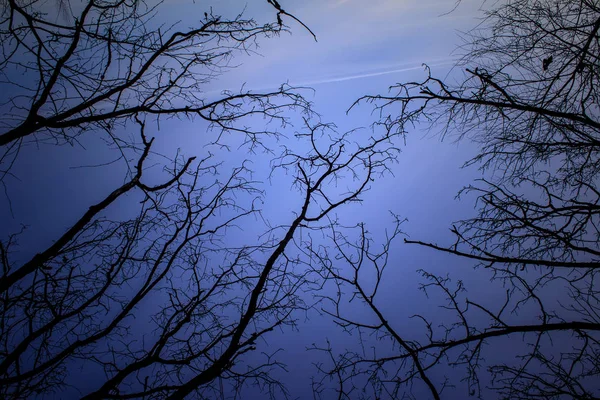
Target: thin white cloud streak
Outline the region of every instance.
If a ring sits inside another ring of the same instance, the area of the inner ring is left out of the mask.
[[[338,7],[351,0],[340,0],[336,2],[333,6],[334,8],[337,7]]]
[[[424,68],[424,64],[419,64],[421,65],[411,67],[368,73],[357,74],[344,76],[325,79],[310,81],[302,83],[290,83],[291,86],[311,86],[315,85],[339,82],[374,77],[384,75],[407,72]],[[457,60],[453,59],[447,59],[439,63],[433,64],[426,64],[430,67],[435,67],[442,66],[451,65],[455,64]]]
[[[292,87],[309,87],[318,85],[363,79],[385,75],[396,74],[422,69],[423,69],[425,64],[430,67],[436,67],[456,64],[457,60],[448,58],[450,59],[434,60],[431,61],[440,61],[435,63],[422,63],[418,65],[402,68],[398,68],[375,72],[365,73],[360,73],[329,78],[318,79],[309,81],[300,82],[288,81],[287,84]],[[272,84],[274,85],[266,85],[247,89],[251,92],[256,92],[274,90],[278,89],[280,85]],[[220,95],[222,94],[223,90],[212,90],[204,93],[204,96],[209,97]],[[236,92],[236,89],[226,89],[227,91]]]

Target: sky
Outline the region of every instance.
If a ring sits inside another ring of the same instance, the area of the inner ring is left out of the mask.
[[[206,92],[209,97],[225,89],[238,90],[243,86],[254,91],[274,88],[285,82],[293,86],[311,86],[315,91],[304,91],[324,122],[334,122],[340,131],[369,126],[376,118],[368,104],[346,112],[355,99],[366,94],[386,94],[388,87],[396,82],[424,78],[422,63],[429,64],[438,76],[453,76],[452,65],[459,55],[455,50],[460,43],[459,32],[476,26],[482,0],[463,0],[456,9],[453,1],[427,0],[280,0],[282,7],[302,20],[317,35],[317,42],[297,22],[286,20],[292,33],[260,42],[259,54],[241,55],[233,60],[238,66],[207,86]],[[343,217],[365,221],[371,230],[380,234],[391,227],[390,210],[409,220],[402,227],[411,238],[442,243],[452,238],[448,229],[454,221],[473,214],[473,202],[455,200],[456,193],[478,175],[477,170],[459,168],[475,151],[468,143],[456,144],[450,137],[443,142],[431,132],[413,131],[407,138],[393,175],[379,181],[365,195],[363,204],[350,210]],[[95,151],[94,141],[101,139],[92,137],[79,147],[29,147],[14,169],[17,178],[10,185],[10,208],[5,195],[0,198],[0,233],[15,231],[22,223],[30,227],[22,245],[24,259],[28,249],[43,248],[92,202],[96,202],[122,181],[122,166],[116,165],[107,170],[84,167],[109,161],[109,156]],[[422,293],[417,290],[417,269],[427,267],[434,272],[470,268],[465,263],[425,249],[399,244],[392,252],[392,261],[383,291],[391,299],[400,292],[405,297],[380,306],[384,309],[406,318],[423,306]],[[313,357],[305,348],[328,337],[351,346],[356,342],[340,334],[329,320],[313,316],[300,330],[273,337],[271,345],[285,348],[282,358],[296,378],[289,383],[292,394],[309,399]],[[204,142],[198,133],[203,127],[184,121],[164,121],[155,131],[157,150],[172,155],[178,148],[188,155],[205,152]],[[274,20],[274,10],[264,1],[225,0],[212,3],[215,14],[237,14],[245,7],[245,13],[259,21]],[[181,20],[182,25],[194,23],[194,14],[210,3],[206,0],[167,0],[159,18],[171,21]],[[274,220],[291,216],[280,200],[291,191],[276,180],[264,186],[267,193],[264,208]],[[268,171],[269,165],[256,156],[252,166],[261,177]],[[236,161],[236,151],[229,156],[229,161]]]

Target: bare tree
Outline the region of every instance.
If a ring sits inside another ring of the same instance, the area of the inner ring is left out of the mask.
[[[254,181],[246,161],[229,171],[212,155],[199,159],[178,155],[165,162],[153,145],[148,125],[162,116],[200,117],[217,129],[216,138],[229,131],[243,135],[250,146],[263,144],[264,135],[277,134],[289,121],[284,111],[297,110],[311,117],[310,104],[288,86],[267,93],[223,92],[214,100],[205,99],[204,84],[223,71],[236,51],[252,51],[258,38],[274,36],[283,30],[282,17],[292,17],[277,1],[271,1],[278,22],[262,26],[240,15],[230,21],[207,10],[198,27],[186,31],[160,26],[153,19],[157,9],[141,1],[108,1],[68,2],[71,18],[56,18],[42,2],[4,1],[0,32],[3,54],[0,64],[3,121],[1,134],[3,185],[10,185],[11,168],[27,143],[71,144],[90,132],[104,132],[131,166],[123,183],[80,215],[47,247],[25,251],[34,255],[24,260],[17,247],[27,231],[8,234],[0,240],[0,397],[8,399],[39,398],[48,396],[92,398],[221,398],[236,394],[249,385],[257,385],[268,397],[281,398],[289,394],[272,372],[283,367],[265,341],[271,331],[295,326],[298,315],[310,306],[304,292],[319,288],[308,249],[319,234],[337,224],[335,214],[340,207],[358,201],[373,179],[385,172],[398,153],[386,131],[361,139],[351,133],[339,134],[330,126],[305,119],[305,126],[271,163],[273,174],[285,169],[297,194],[289,222],[273,227],[262,215],[260,205],[266,195],[260,182]],[[231,240],[239,226],[255,226],[263,234],[249,239]],[[125,203],[135,206],[128,215],[117,218],[110,212]],[[158,163],[165,165],[161,180],[147,171]],[[77,370],[96,377],[86,385],[77,378]],[[265,119],[257,130],[248,125],[254,115]]]
[[[438,276],[425,271],[422,289],[435,298],[442,296],[441,312],[415,315],[425,326],[420,335],[406,328],[382,307],[384,299],[376,297],[378,284],[384,284],[380,263],[390,244],[380,253],[374,252],[369,235],[359,234],[356,242],[348,239],[339,243],[338,251],[344,261],[360,274],[349,275],[345,270],[328,267],[331,275],[343,288],[352,288],[350,297],[364,302],[373,317],[367,321],[356,318],[341,306],[344,291],[340,289],[341,297],[331,297],[334,318],[346,329],[368,332],[383,340],[374,345],[380,351],[350,352],[337,357],[331,345],[320,348],[331,354],[333,367],[321,366],[322,372],[338,381],[339,398],[360,397],[357,388],[372,388],[375,398],[444,398],[449,386],[457,385],[457,372],[450,367],[461,368],[466,394],[482,398],[526,399],[539,398],[591,399],[600,397],[598,378],[600,374],[600,293],[597,286],[600,267],[600,116],[598,107],[600,58],[600,10],[596,1],[514,0],[494,5],[478,28],[467,35],[460,67],[465,67],[463,78],[456,84],[432,76],[428,68],[426,80],[393,85],[390,95],[366,96],[356,102],[372,102],[382,117],[377,124],[402,135],[413,126],[441,130],[441,135],[477,142],[481,152],[466,165],[480,165],[483,179],[463,191],[477,196],[478,216],[455,223],[451,230],[457,240],[449,245],[404,239],[408,242],[476,261],[481,268],[473,272],[491,280],[489,293],[504,293],[503,297],[472,298],[460,278],[465,271],[448,270],[448,275]],[[364,274],[371,274],[377,283],[372,287]]]
[[[56,21],[55,11],[41,1],[25,2],[8,0],[3,4],[0,25],[0,38],[3,54],[0,64],[3,92],[0,143],[5,149],[3,159],[14,155],[25,139],[61,143],[75,141],[79,135],[87,131],[104,131],[113,136],[117,126],[137,115],[199,117],[225,132],[238,130],[235,122],[256,114],[284,123],[283,110],[292,107],[307,108],[307,102],[289,86],[265,93],[243,91],[239,93],[225,92],[210,99],[206,98],[205,85],[225,71],[236,53],[254,51],[258,39],[273,37],[286,29],[281,23],[258,25],[254,20],[244,18],[241,14],[232,19],[213,14],[209,8],[198,19],[198,26],[183,30],[177,25],[169,26],[155,19],[160,5],[150,5],[141,1],[93,1],[68,4],[74,17]],[[252,141],[261,133],[275,133],[267,128],[262,130],[240,129]],[[277,16],[289,15],[279,7]]]
[[[234,170],[227,180],[204,184],[218,169],[208,158],[199,162],[176,160],[166,182],[152,186],[144,184],[142,172],[153,142],[143,135],[144,124],[139,122],[145,149],[138,162],[136,176],[100,203],[104,204],[130,187],[142,193],[142,206],[134,218],[122,221],[110,220],[100,214],[89,220],[79,220],[68,232],[76,231],[74,235],[57,240],[51,248],[38,254],[45,255],[26,276],[10,284],[3,294],[2,311],[2,354],[0,379],[3,398],[21,398],[64,390],[68,382],[67,368],[100,369],[106,376],[92,392],[82,394],[83,398],[183,398],[192,393],[198,398],[210,398],[241,390],[247,383],[257,383],[273,398],[288,395],[282,383],[270,377],[269,371],[280,366],[270,352],[259,365],[246,362],[243,356],[261,346],[258,342],[269,332],[287,325],[295,325],[296,313],[307,308],[302,292],[319,287],[311,267],[311,232],[320,232],[338,224],[330,217],[340,206],[360,200],[360,195],[377,175],[385,172],[398,153],[386,135],[359,146],[347,135],[338,135],[327,125],[309,125],[307,133],[298,134],[309,146],[303,155],[286,149],[273,163],[274,171],[283,168],[293,174],[300,201],[291,223],[266,230],[262,240],[244,246],[232,246],[225,237],[236,226],[260,221],[260,211],[255,205],[262,196],[244,165]],[[12,235],[2,246],[3,271],[20,270],[24,267],[11,262],[11,247],[18,238]],[[342,193],[335,183],[342,179],[348,185]]]
[[[258,135],[278,133],[264,124],[262,129],[255,131],[245,125],[235,126],[254,114],[285,124],[287,119],[281,112],[294,107],[310,113],[309,105],[300,95],[285,87],[269,93],[254,93],[247,91],[236,94],[225,92],[210,102],[203,97],[203,86],[224,70],[236,51],[251,51],[259,37],[267,37],[278,34],[284,28],[279,24],[258,25],[252,20],[240,16],[230,20],[206,12],[197,28],[179,32],[175,26],[164,28],[153,21],[157,8],[138,1],[94,2],[68,4],[77,16],[63,24],[55,22],[53,11],[38,1],[24,3],[9,1],[3,5],[0,36],[4,56],[0,59],[3,100],[0,106],[3,116],[0,137],[2,182],[13,164],[23,143],[28,140],[58,143],[72,143],[85,131],[105,132],[118,148],[128,146],[127,138],[119,137],[125,125],[141,116],[198,116],[208,121],[222,133],[232,131],[245,134],[252,143],[256,143]],[[87,213],[56,247],[60,247],[97,213],[137,184],[133,180]],[[38,254],[24,268],[1,277],[0,288],[2,292],[17,280],[30,273],[51,254]]]

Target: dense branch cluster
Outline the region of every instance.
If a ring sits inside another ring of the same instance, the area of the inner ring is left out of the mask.
[[[291,224],[267,230],[261,241],[239,247],[228,244],[227,238],[236,227],[261,221],[260,212],[256,205],[263,194],[249,178],[249,171],[245,165],[235,169],[226,180],[213,179],[218,168],[209,158],[201,160],[175,160],[171,177],[162,184],[151,186],[144,183],[142,172],[153,141],[144,139],[142,123],[142,136],[145,148],[136,167],[138,174],[94,207],[100,212],[91,218],[83,217],[62,238],[21,266],[11,261],[11,246],[18,237],[12,236],[2,247],[3,284],[2,323],[2,385],[4,398],[20,398],[59,390],[68,382],[68,367],[78,366],[87,370],[100,366],[107,380],[84,398],[182,398],[193,392],[202,399],[242,389],[247,383],[258,383],[272,396],[287,395],[282,383],[269,377],[269,370],[280,365],[270,356],[257,366],[243,362],[244,354],[257,349],[257,341],[276,328],[294,325],[296,312],[308,309],[302,292],[315,287],[311,258],[304,248],[311,245],[311,239],[295,240],[299,230],[320,231],[335,224],[329,217],[340,206],[358,200],[373,177],[385,172],[397,153],[387,135],[360,146],[347,135],[340,135],[324,125],[307,126],[308,133],[299,135],[310,143],[305,156],[286,149],[274,162],[273,169],[294,170],[295,186],[302,201]],[[142,205],[131,220],[116,221],[103,217],[100,211],[129,190],[139,190],[142,195]],[[350,174],[356,185],[346,192],[337,191],[335,182]],[[326,128],[330,139],[323,138]]]
[[[254,51],[258,39],[273,37],[286,28],[279,24],[259,24],[240,15],[230,19],[206,11],[196,27],[184,30],[155,19],[160,5],[151,6],[141,1],[112,1],[66,2],[66,18],[44,1],[22,2],[14,0],[3,4],[0,27],[3,56],[0,62],[0,81],[3,87],[1,105],[2,115],[0,144],[6,147],[4,157],[14,154],[24,139],[56,142],[72,142],[82,133],[89,131],[104,131],[113,136],[116,126],[140,112],[147,115],[197,117],[224,131],[241,131],[254,141],[260,133],[276,133],[266,128],[254,131],[246,125],[239,126],[241,120],[256,115],[285,124],[284,110],[295,107],[307,109],[309,104],[296,92],[286,86],[268,93],[226,92],[207,97],[205,85],[228,69],[232,59],[237,53]]]

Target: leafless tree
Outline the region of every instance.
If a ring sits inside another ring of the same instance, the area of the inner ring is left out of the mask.
[[[284,367],[266,343],[270,331],[294,327],[299,314],[310,306],[304,292],[319,288],[309,249],[325,230],[337,225],[335,214],[340,207],[358,201],[373,179],[385,172],[398,153],[387,130],[362,139],[351,132],[339,135],[332,126],[314,122],[309,103],[290,87],[264,93],[224,92],[208,101],[203,86],[217,74],[225,71],[235,51],[252,51],[258,38],[274,36],[285,29],[281,19],[293,16],[272,0],[277,23],[260,25],[240,15],[230,21],[207,10],[198,27],[183,31],[159,25],[153,18],[158,9],[140,1],[108,1],[68,2],[71,17],[57,18],[44,2],[3,1],[0,34],[3,52],[0,64],[3,121],[0,134],[2,183],[9,186],[12,165],[29,143],[62,145],[80,140],[88,133],[105,133],[131,166],[121,185],[90,206],[47,247],[19,252],[18,245],[27,232],[3,233],[0,243],[0,397],[8,399],[64,397],[131,399],[136,398],[221,398],[238,395],[247,385],[255,385],[270,398],[288,397],[288,392],[273,371]],[[278,134],[282,127],[289,129],[287,111],[296,109],[306,116],[305,124],[272,162],[273,175],[285,170],[294,191],[290,221],[272,227],[259,208],[267,195],[244,161],[230,172],[212,154],[200,159],[178,155],[165,162],[150,136],[151,124],[163,116],[200,117],[217,129],[216,138],[229,131],[244,136],[250,146],[261,145],[264,135]],[[254,226],[261,235],[233,239],[241,226]],[[250,123],[254,115],[265,119],[257,130]],[[157,162],[164,165],[163,174],[152,173]],[[82,372],[94,378],[86,384],[79,379]],[[116,217],[112,210],[131,210]]]
[[[55,21],[55,12],[42,1],[24,2],[7,1],[3,3],[0,32],[3,55],[0,61],[0,84],[2,88],[0,146],[0,180],[3,184],[23,145],[31,142],[72,143],[84,132],[105,133],[126,158],[123,148],[133,146],[122,134],[128,124],[152,116],[198,116],[218,129],[218,136],[228,132],[237,132],[246,136],[251,144],[256,144],[260,135],[277,134],[277,129],[288,122],[284,110],[296,109],[310,114],[310,104],[299,94],[287,86],[268,93],[241,92],[237,94],[225,91],[209,102],[205,97],[204,86],[226,68],[236,51],[252,51],[258,38],[276,35],[285,28],[280,24],[267,24],[259,26],[251,19],[244,19],[241,14],[231,20],[206,12],[196,28],[181,31],[175,26],[165,27],[153,20],[159,5],[152,6],[140,1],[121,1],[68,3],[74,17],[64,23]],[[40,253],[19,270],[6,271],[0,279],[0,293],[33,271],[101,211],[123,194],[140,183],[135,180],[140,171],[131,171],[132,180],[85,214],[78,225],[73,227],[48,253]],[[257,114],[266,119],[259,130],[252,130],[243,120]]]
[[[257,40],[275,36],[287,28],[280,23],[258,24],[240,14],[232,19],[213,14],[209,8],[198,19],[198,25],[184,30],[177,25],[166,25],[155,17],[161,5],[139,1],[94,1],[69,3],[71,18],[57,19],[55,10],[44,1],[7,1],[2,4],[0,33],[3,55],[0,61],[0,83],[3,89],[0,110],[2,114],[0,144],[3,148],[3,164],[8,166],[25,140],[57,143],[71,143],[87,131],[104,131],[110,136],[115,135],[116,128],[136,115],[199,117],[224,132],[239,131],[255,142],[257,135],[276,132],[268,127],[254,130],[239,126],[240,120],[256,115],[284,123],[283,111],[291,107],[306,108],[309,104],[289,86],[265,93],[256,93],[245,90],[238,93],[225,92],[207,99],[206,84],[227,70],[235,53],[255,51]],[[276,15],[289,15],[279,7]]]
[[[6,272],[26,270],[22,277],[10,282],[2,297],[2,367],[0,380],[3,398],[21,398],[60,392],[68,383],[68,367],[102,371],[105,377],[93,391],[81,394],[83,398],[182,398],[193,393],[198,398],[211,398],[237,392],[249,383],[259,384],[273,398],[287,395],[285,387],[268,373],[280,364],[267,352],[262,363],[249,363],[243,355],[256,349],[267,333],[287,325],[295,325],[297,312],[307,309],[302,292],[321,286],[313,281],[312,254],[305,249],[312,247],[312,235],[338,224],[330,218],[340,206],[356,201],[374,178],[387,170],[397,153],[386,134],[359,146],[348,135],[339,135],[325,124],[310,125],[298,138],[309,143],[305,154],[287,150],[273,162],[273,170],[286,169],[293,177],[300,201],[291,223],[267,229],[259,242],[233,247],[225,237],[238,225],[261,222],[257,201],[263,196],[243,165],[233,171],[228,180],[205,184],[218,170],[209,160],[175,160],[168,180],[153,186],[144,183],[142,172],[153,142],[143,135],[144,124],[140,121],[144,150],[136,166],[137,175],[89,210],[98,209],[129,190],[140,191],[143,205],[132,219],[121,221],[110,220],[100,214],[79,219],[57,242],[21,266],[11,261],[11,247],[19,237],[12,236],[2,244],[2,267]],[[347,189],[341,192],[335,183],[343,179]]]
[[[389,95],[367,96],[356,101],[373,103],[382,117],[377,123],[392,132],[406,134],[412,126],[430,128],[444,136],[477,142],[481,152],[466,165],[479,165],[483,178],[460,193],[476,194],[477,217],[457,222],[451,230],[456,239],[451,245],[404,239],[408,243],[460,256],[477,264],[481,282],[489,280],[489,298],[472,298],[461,278],[465,271],[448,270],[442,277],[425,271],[422,289],[433,298],[442,297],[441,311],[415,315],[424,327],[420,334],[408,329],[381,305],[391,300],[377,297],[377,288],[384,283],[381,264],[391,243],[387,242],[382,253],[374,251],[372,241],[363,231],[356,240],[339,241],[338,253],[355,274],[328,265],[331,276],[340,286],[340,296],[328,298],[335,307],[328,309],[343,328],[373,335],[382,340],[373,345],[380,351],[350,352],[337,357],[332,346],[320,347],[332,356],[332,367],[321,365],[322,373],[337,380],[339,398],[361,397],[358,388],[371,388],[373,398],[444,398],[450,385],[458,386],[459,368],[467,395],[483,398],[524,399],[591,399],[600,397],[600,294],[598,288],[600,265],[600,116],[598,90],[600,63],[600,9],[595,1],[542,0],[513,0],[495,4],[479,27],[465,36],[462,79],[451,83],[460,70],[444,79],[435,78],[426,67],[426,80],[393,85]],[[372,320],[361,320],[341,306],[345,287],[350,297],[359,300],[371,311]]]

